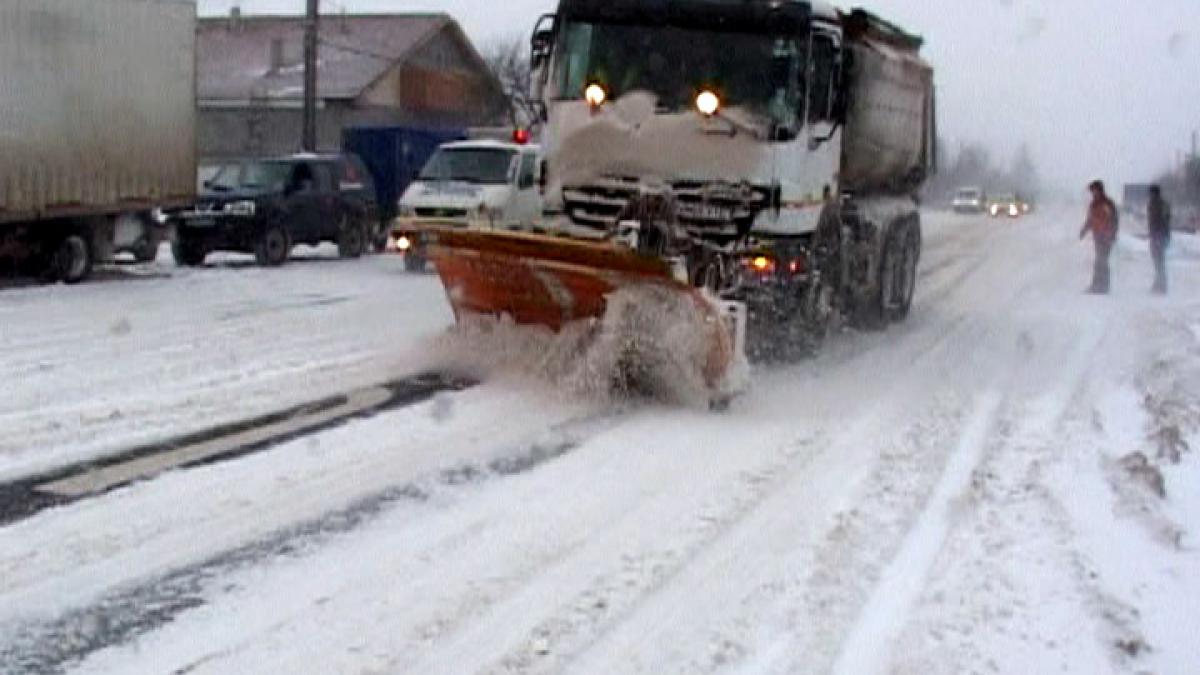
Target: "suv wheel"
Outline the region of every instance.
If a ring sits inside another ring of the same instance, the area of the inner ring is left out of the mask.
[[[406,271],[413,272],[423,272],[426,267],[426,260],[422,255],[411,249],[403,254],[404,260],[404,264]]]
[[[172,243],[172,254],[177,264],[181,266],[195,267],[203,264],[207,254],[204,243],[196,237],[186,235],[180,232]]]
[[[340,256],[344,258],[357,258],[361,256],[366,246],[366,234],[365,227],[355,219],[343,215],[339,227],[338,249]]]
[[[255,256],[258,264],[264,266],[280,266],[289,258],[292,245],[290,237],[285,228],[277,223],[267,226],[262,232],[255,247]]]

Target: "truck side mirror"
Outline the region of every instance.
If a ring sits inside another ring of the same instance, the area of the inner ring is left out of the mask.
[[[531,71],[538,71],[548,62],[552,49],[554,38],[554,26],[556,17],[553,13],[541,16],[535,26],[531,41]]]

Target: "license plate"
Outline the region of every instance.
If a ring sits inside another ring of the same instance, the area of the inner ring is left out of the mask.
[[[732,218],[732,211],[729,207],[718,205],[698,203],[689,203],[683,202],[677,204],[677,213],[680,217],[710,220],[719,220],[724,221]]]

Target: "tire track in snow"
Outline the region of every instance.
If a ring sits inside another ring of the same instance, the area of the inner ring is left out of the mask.
[[[361,418],[423,402],[442,392],[463,390],[476,385],[476,381],[435,373],[425,373],[309,403],[266,415],[208,429],[165,441],[135,448],[97,460],[84,462],[39,475],[0,485],[0,527],[31,516],[45,509],[100,495],[136,481],[150,479],[166,471],[202,466],[239,457]]]
[[[265,538],[213,555],[203,560],[108,593],[90,605],[49,620],[37,620],[7,629],[0,639],[0,663],[14,667],[14,672],[60,673],[99,650],[127,643],[139,636],[169,624],[182,614],[207,604],[219,593],[224,579],[236,573],[283,558],[299,558],[334,544],[338,539],[407,504],[423,505],[436,497],[454,499],[461,488],[510,478],[528,472],[569,453],[608,423],[603,415],[556,425],[549,440],[538,440],[483,463],[465,463],[361,497],[347,506],[308,521],[286,527]]]
[[[860,618],[841,647],[841,654],[831,671],[836,675],[869,675],[883,672],[889,663],[890,647],[899,635],[924,586],[927,577],[951,528],[952,503],[963,496],[969,488],[972,474],[982,459],[987,440],[1002,399],[996,391],[990,391],[980,398],[964,428],[958,444],[924,510],[908,534],[898,553],[883,572],[870,598],[860,613]]]

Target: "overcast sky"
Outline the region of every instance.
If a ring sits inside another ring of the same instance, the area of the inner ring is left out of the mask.
[[[1192,131],[1200,128],[1200,0],[861,0],[854,6],[863,6],[926,37],[925,55],[934,66],[938,85],[940,133],[953,144],[974,140],[984,143],[996,158],[1007,161],[1018,144],[1028,142],[1044,178],[1074,193],[1091,177],[1103,177],[1113,184],[1146,179],[1173,164],[1178,152],[1188,149]],[[554,0],[322,0],[322,11],[375,12],[440,11],[454,16],[478,45],[528,33],[539,13],[554,11]],[[305,0],[237,0],[245,13],[302,13]],[[198,0],[201,14],[226,13],[235,0]]]

